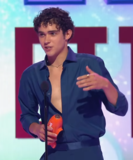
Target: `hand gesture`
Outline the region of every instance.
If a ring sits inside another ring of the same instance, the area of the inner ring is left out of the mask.
[[[107,79],[101,76],[94,72],[87,66],[86,65],[86,69],[88,73],[87,75],[84,75],[77,78],[77,83],[76,83],[79,88],[83,88],[83,91],[87,91],[95,89],[103,89],[107,87],[108,83]]]

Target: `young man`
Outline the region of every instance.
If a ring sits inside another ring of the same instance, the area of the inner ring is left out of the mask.
[[[103,102],[108,111],[121,116],[125,115],[127,111],[128,105],[127,101],[125,97],[114,83],[109,73],[105,67],[103,60],[98,57],[88,54],[75,54],[67,45],[70,39],[72,38],[74,30],[74,26],[72,21],[67,12],[58,8],[49,8],[43,10],[34,20],[34,28],[37,33],[41,45],[46,54],[45,60],[32,65],[24,71],[20,82],[19,99],[22,112],[20,120],[23,126],[24,130],[35,137],[37,137],[43,141],[45,141],[45,126],[39,123],[39,118],[41,118],[44,124],[44,98],[43,93],[40,87],[43,81],[47,81],[49,84],[49,89],[47,93],[48,105],[48,120],[55,114],[60,114],[63,119],[63,132],[58,136],[52,132],[52,128],[48,126],[48,143],[57,141],[57,146],[54,150],[49,146],[48,160],[56,160],[54,159],[63,160],[80,160],[81,158],[84,160],[103,160],[103,158],[99,142],[99,137],[103,136],[105,132],[105,119],[101,107],[101,102]],[[38,114],[38,103],[40,106],[41,115]],[[44,160],[44,155],[43,155],[40,160]]]

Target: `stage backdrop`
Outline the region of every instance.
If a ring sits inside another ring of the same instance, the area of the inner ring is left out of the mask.
[[[32,32],[33,22],[32,24],[33,19],[39,12],[41,10],[47,7],[57,6],[69,12],[74,22],[76,29],[80,29],[84,32],[87,28],[87,33],[92,28],[103,28],[103,35],[97,34],[95,32],[89,36],[88,46],[84,47],[81,47],[79,43],[75,41],[75,42],[69,44],[75,52],[79,51],[82,52],[86,52],[86,47],[91,48],[91,54],[95,54],[103,59],[107,68],[111,74],[115,82],[128,99],[129,107],[127,115],[124,117],[114,115],[106,111],[104,106],[102,106],[107,121],[106,130],[106,134],[100,139],[101,141],[102,149],[105,160],[133,160],[133,140],[132,131],[133,127],[132,123],[131,87],[131,43],[133,35],[133,4],[117,4],[120,3],[126,3],[126,1],[113,0],[108,1],[102,0],[80,0],[64,1],[58,0],[58,4],[55,5],[55,0],[50,2],[54,4],[48,4],[50,1],[42,0],[38,6],[39,1],[31,0],[0,0],[0,160],[38,160],[45,150],[45,144],[38,139],[26,138],[19,138],[17,135],[18,131],[16,125],[16,98],[15,94],[17,94],[15,77],[17,77],[15,70],[15,57],[16,57],[15,53],[20,54],[16,50],[17,41],[21,40],[23,36],[16,35],[22,28],[22,32],[27,29],[27,34],[25,38],[28,39],[29,31]],[[45,54],[38,43],[39,42],[33,43],[31,47],[33,57],[31,60],[31,53],[27,54],[27,57],[30,56],[31,63],[38,62],[44,58]],[[19,46],[21,54],[24,48],[24,44],[20,42]],[[91,45],[91,39],[98,43],[94,44],[95,49]],[[23,59],[23,65],[27,61],[25,56]],[[82,42],[84,41],[84,37],[81,33]],[[21,125],[18,121],[17,125]],[[132,0],[129,2],[132,3]],[[87,42],[85,42],[86,46]]]

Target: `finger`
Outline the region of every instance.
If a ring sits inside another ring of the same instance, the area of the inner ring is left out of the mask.
[[[50,131],[47,131],[47,135],[53,138],[56,138],[57,136],[57,134]],[[42,135],[45,135],[45,130],[40,130],[39,135],[40,136],[45,137]]]
[[[85,86],[88,85],[88,86],[93,82],[90,80],[81,80],[83,81],[79,82],[76,83],[78,87],[82,86],[81,87],[85,85]]]
[[[51,138],[53,137],[49,137],[47,134],[47,139],[48,141],[53,142],[57,141],[57,137]],[[39,138],[44,141],[45,141],[45,135],[44,134],[40,134]]]
[[[40,133],[39,137],[38,135],[39,139],[40,139],[44,141],[45,141],[45,135],[41,133]]]
[[[56,140],[52,140],[54,141],[49,140],[47,141],[49,146],[49,143],[52,143],[58,141]]]
[[[57,140],[57,138],[55,138],[47,137],[47,141],[52,142],[58,141]]]
[[[49,131],[53,131],[53,128],[47,125],[47,130]],[[40,128],[45,130],[45,125],[43,123],[41,126],[42,127]]]
[[[45,125],[43,123],[40,128],[41,133],[42,132],[45,132]],[[47,130],[49,131],[53,131],[53,128],[49,126],[47,126]]]
[[[42,127],[39,132],[39,137],[43,137],[44,139],[45,135],[45,131]],[[52,136],[50,137],[56,138],[57,136],[58,135],[50,131],[47,131],[47,136]]]
[[[87,66],[86,67],[87,72],[91,74],[91,73],[95,73]]]
[[[44,128],[40,128],[38,132],[40,134],[44,134],[45,133],[45,129]]]
[[[87,91],[95,89],[95,87],[94,86],[91,86],[83,88],[83,91]]]
[[[52,138],[48,136],[47,137],[47,141],[53,142],[57,141],[57,138]],[[44,137],[44,142],[45,140],[45,135]]]
[[[90,82],[83,83],[78,85],[79,88],[88,87],[92,86],[93,84],[94,83],[90,81]]]
[[[57,138],[53,138],[47,137],[47,142],[52,142],[50,143],[57,141]],[[45,141],[45,138],[40,139],[44,141]]]
[[[90,78],[85,78],[87,79],[83,79],[76,82],[77,85],[84,84],[84,83],[88,83],[92,82],[92,79]]]
[[[79,77],[77,77],[78,82],[80,80],[89,78],[90,76],[91,75],[87,74]]]
[[[41,124],[41,128],[44,129],[45,129],[45,128],[44,124]]]
[[[40,133],[44,134],[45,132],[45,126],[43,126],[45,125],[41,126],[40,131]],[[52,132],[53,130],[53,128],[49,126],[47,126],[47,131]]]
[[[48,130],[47,135],[52,138],[57,138],[57,134],[52,132],[49,132]]]
[[[53,128],[49,126],[47,126],[47,130],[52,132],[53,130]]]

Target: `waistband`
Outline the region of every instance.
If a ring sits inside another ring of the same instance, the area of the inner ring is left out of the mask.
[[[90,140],[82,141],[78,142],[64,143],[60,143],[62,144],[57,143],[57,145],[55,149],[56,150],[60,150],[58,151],[65,150],[72,150],[79,149],[84,147],[88,147],[100,145],[99,139],[92,139]]]

